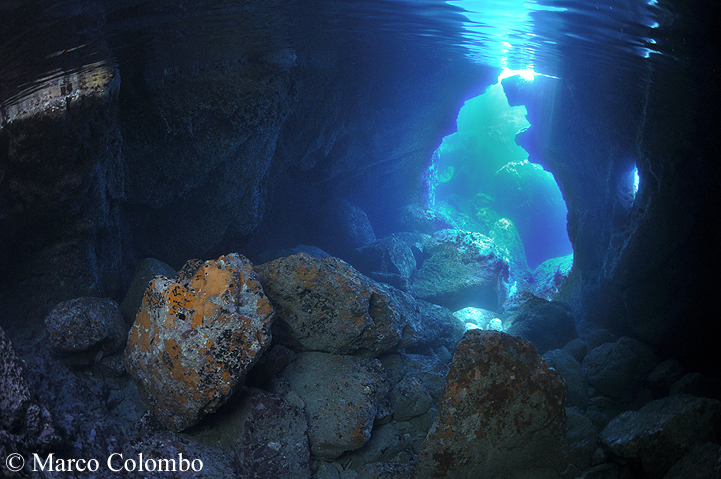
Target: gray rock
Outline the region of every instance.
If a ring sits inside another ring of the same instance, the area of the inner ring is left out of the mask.
[[[582,471],[592,466],[594,453],[599,447],[597,439],[599,431],[594,425],[591,420],[584,416],[581,411],[574,407],[566,407],[567,433],[567,438],[571,453],[571,462]]]
[[[721,381],[717,378],[706,375],[696,372],[687,374],[682,377],[672,384],[669,390],[669,394],[673,395],[678,394],[688,394],[700,397],[706,397],[710,398],[721,399]]]
[[[473,306],[496,311],[505,300],[507,295],[506,283],[509,278],[509,266],[502,254],[490,238],[479,233],[456,230],[442,230],[435,233],[426,243],[424,250],[428,256],[413,278],[413,286],[416,296],[427,301],[445,306],[452,310],[458,310],[468,306]]]
[[[60,444],[61,438],[56,428],[49,410],[38,398],[27,377],[27,372],[23,363],[16,354],[10,341],[6,336],[4,330],[0,328],[0,401],[0,457],[5,458],[12,453],[19,453],[25,456],[31,453],[46,451]]]
[[[429,356],[400,352],[383,356],[381,361],[393,385],[397,384],[408,374],[420,379],[432,398],[434,404],[437,404],[440,400],[448,371],[448,366],[439,359],[433,356]]]
[[[273,394],[257,389],[253,389],[248,392],[241,409],[242,425],[238,428],[240,436],[232,448],[237,452],[236,475],[249,479],[309,479],[311,475],[310,466],[310,454],[307,433],[308,426],[303,409]]]
[[[156,276],[162,276],[171,278],[177,273],[174,269],[165,263],[156,259],[151,258],[147,258],[138,262],[135,267],[134,275],[124,299],[120,305],[121,312],[128,323],[132,324],[139,309],[142,303],[142,299],[150,281]]]
[[[415,479],[415,469],[412,465],[392,463],[373,463],[365,466],[358,474],[357,479]]]
[[[561,348],[569,341],[577,337],[574,321],[569,307],[563,303],[547,301],[543,299],[534,297],[524,303],[513,316],[506,320],[507,325],[505,331],[513,335],[522,337],[532,342],[540,354],[552,349]]]
[[[533,281],[536,287],[535,291],[535,295],[541,298],[551,301],[557,296],[562,286],[568,277],[570,273],[573,263],[573,255],[549,259],[538,265],[533,272]]]
[[[300,396],[305,403],[309,429],[309,439],[312,456],[317,459],[328,460],[338,458],[343,452],[359,449],[369,441],[380,401],[389,391],[389,380],[379,360],[312,352],[305,352],[300,354],[298,359],[283,371],[283,376],[289,380],[292,390]]]
[[[385,352],[415,345],[429,344],[442,337],[453,337],[458,323],[447,310],[416,300],[408,294],[367,278],[345,262],[337,258],[314,258],[302,253],[263,264],[256,267],[266,292],[276,308],[278,318],[274,333],[278,341],[298,350],[322,351],[333,354],[351,354],[373,357]]]
[[[323,205],[318,226],[320,235],[318,240],[320,246],[334,256],[347,257],[357,248],[367,245],[376,241],[376,237],[371,224],[365,212],[361,208],[344,198],[334,198]]]
[[[566,454],[565,386],[561,377],[538,356],[533,345],[526,340],[495,331],[469,330],[459,344],[451,364],[437,417],[422,446],[417,468],[417,479],[437,477],[451,478],[500,477],[512,471],[543,469],[564,470],[568,465]]]
[[[582,365],[583,373],[587,376],[589,383],[601,393],[616,399],[623,398],[631,398],[640,390],[643,380],[656,365],[645,356],[640,356],[629,347],[634,345],[620,340],[612,343],[605,343],[591,350],[584,359]]]
[[[564,345],[562,349],[566,351],[572,355],[578,362],[580,364],[582,363],[587,351],[586,343],[580,338],[575,338]]]
[[[417,416],[424,414],[433,404],[433,400],[428,390],[424,384],[419,378],[412,374],[406,374],[395,386],[391,391],[389,397],[394,414],[394,418],[398,421],[405,421]]]
[[[424,244],[428,237],[427,235],[414,233],[397,233],[385,237],[375,242],[356,250],[352,263],[360,271],[373,279],[393,286],[403,291],[412,292],[411,282],[418,268],[422,267],[426,255],[424,251]]]
[[[718,479],[721,475],[721,445],[708,442],[697,442],[687,450],[680,460],[675,463],[664,477],[664,479]]]
[[[667,396],[672,384],[682,377],[684,369],[682,365],[675,359],[667,359],[656,366],[649,374],[646,379],[645,383],[654,394],[658,397]]]
[[[102,356],[112,354],[121,350],[125,343],[127,331],[127,327],[116,302],[108,298],[81,297],[60,303],[51,311],[45,319],[45,325],[53,351],[69,363],[77,365],[87,365],[99,361]]]
[[[558,372],[565,381],[567,386],[567,407],[577,407],[582,411],[586,409],[589,400],[588,395],[588,382],[581,369],[581,366],[571,354],[561,349],[557,349],[546,352],[543,356],[549,365]]]
[[[399,219],[401,231],[413,232],[430,234],[443,229],[450,229],[454,227],[452,217],[441,210],[429,207],[425,207],[419,204],[409,204],[400,209]]]
[[[603,430],[600,435],[601,442],[608,450],[617,456],[629,459],[639,459],[644,471],[650,479],[661,478],[686,452],[696,441],[718,442],[721,438],[721,401],[684,395],[678,395],[652,401],[637,411],[628,411],[621,414],[610,422]]]
[[[345,461],[350,461],[350,468],[359,471],[363,469],[366,464],[391,461],[397,454],[408,447],[396,426],[391,423],[373,428],[370,440],[361,448],[346,455],[341,458]]]

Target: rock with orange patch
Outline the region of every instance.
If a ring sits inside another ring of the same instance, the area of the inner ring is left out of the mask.
[[[178,431],[189,427],[224,403],[270,343],[273,310],[248,260],[239,254],[229,254],[218,259],[204,262],[196,260],[189,261],[174,279],[156,277],[149,285],[129,335],[125,355],[125,365],[143,394],[149,399],[158,418],[170,429]]]
[[[380,362],[376,359],[313,352],[300,353],[297,360],[285,369],[282,375],[289,380],[291,388],[304,400],[309,429],[308,436],[312,455],[315,459],[328,460],[335,459],[345,452],[358,449],[369,441],[380,401],[387,395],[389,388],[389,380]]]
[[[547,470],[563,471],[568,464],[566,443],[565,384],[559,375],[547,365],[529,341],[496,331],[469,330],[459,344],[451,363],[437,417],[421,447],[417,470],[417,479],[442,478],[505,478],[526,470],[531,478],[534,471]]]
[[[273,303],[278,315],[274,332],[277,340],[297,350],[321,351],[333,354],[350,354],[368,357],[375,357],[385,352],[415,345],[432,343],[441,337],[453,337],[457,321],[433,305],[414,299],[408,294],[364,276],[344,261],[333,257],[317,258],[301,253],[272,261],[256,267],[264,289]]]

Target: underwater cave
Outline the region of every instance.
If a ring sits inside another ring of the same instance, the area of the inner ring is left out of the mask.
[[[518,1],[453,0],[285,1],[12,0],[0,3],[0,306],[0,477],[170,477],[312,479],[431,478],[721,478],[721,383],[718,328],[721,219],[719,120],[717,3],[674,0]]]

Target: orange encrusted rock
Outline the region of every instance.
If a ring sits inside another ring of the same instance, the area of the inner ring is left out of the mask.
[[[437,416],[421,447],[416,474],[417,479],[443,478],[456,479],[514,477],[523,471],[527,477],[540,477],[532,471],[545,470],[563,471],[568,464],[567,457],[565,403],[565,383],[557,373],[547,365],[529,341],[497,331],[469,330],[459,344],[451,363]]]
[[[126,368],[133,377],[142,393],[149,399],[158,418],[170,429],[178,431],[197,423],[204,415],[215,410],[224,403],[270,343],[273,309],[265,295],[250,262],[243,255],[229,254],[218,259],[204,262],[196,260],[189,261],[173,280],[159,276],[150,282],[128,337],[125,359]]]

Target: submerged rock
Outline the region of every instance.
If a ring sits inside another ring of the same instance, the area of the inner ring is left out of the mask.
[[[289,380],[291,389],[301,397],[305,404],[305,410],[309,428],[309,439],[312,456],[316,459],[335,459],[345,452],[358,449],[369,441],[380,401],[388,393],[389,385],[388,378],[380,362],[375,359],[367,359],[351,356],[335,355],[318,352],[305,352],[300,354],[298,360],[287,367],[282,375]]]
[[[550,301],[554,299],[558,294],[562,286],[570,274],[573,263],[573,254],[561,257],[553,258],[547,260],[537,266],[532,275],[536,287],[535,291],[535,295]]]
[[[715,399],[701,398],[685,395],[678,395],[656,400],[650,402],[637,411],[628,411],[621,414],[611,421],[603,430],[600,435],[601,442],[608,450],[617,456],[627,459],[639,459],[648,479],[660,479],[684,454],[696,441],[706,441],[718,443],[721,438],[721,402]]]
[[[555,302],[550,302],[540,298],[532,297],[521,306],[507,322],[506,333],[522,337],[532,342],[541,354],[552,349],[561,348],[571,340],[577,337],[574,320],[569,308],[565,303]]]
[[[177,273],[174,269],[165,263],[156,259],[151,258],[147,258],[138,262],[135,268],[134,275],[124,299],[120,304],[120,308],[127,321],[132,324],[141,305],[143,297],[150,281],[156,276],[172,277]]]
[[[438,209],[423,206],[419,204],[410,204],[400,208],[400,218],[399,220],[401,231],[413,232],[431,234],[440,230],[454,228],[454,223],[452,218],[445,212]]]
[[[373,357],[393,349],[432,342],[442,336],[451,337],[454,326],[452,319],[434,306],[414,299],[410,295],[367,278],[339,258],[314,258],[302,253],[263,264],[256,267],[266,292],[276,308],[278,319],[274,332],[279,341],[300,350],[322,351],[333,354],[352,354]]]
[[[49,411],[38,399],[27,377],[27,373],[23,364],[16,354],[10,341],[6,336],[4,330],[0,327],[0,386],[0,457],[5,458],[12,453],[19,453],[25,455],[31,453],[43,452],[60,443],[60,436],[56,430],[53,420]]]
[[[307,479],[311,478],[310,463],[310,454],[307,433],[308,425],[302,408],[271,393],[257,389],[251,389],[244,397],[241,413],[240,436],[233,447],[237,454],[237,475],[249,479]]]
[[[203,262],[196,260],[189,261],[177,275],[175,280],[159,277],[153,280],[146,291],[141,308],[129,335],[125,358],[126,368],[153,406],[154,411],[166,427],[178,431],[193,425],[202,417],[222,405],[270,343],[270,327],[273,316],[273,311],[248,260],[237,254],[230,254],[215,260]]]
[[[375,280],[385,283],[407,292],[412,292],[412,280],[418,268],[422,267],[424,261],[427,256],[424,252],[424,245],[428,238],[426,234],[412,233],[397,233],[385,237],[371,244],[357,249],[353,261],[358,270]]]
[[[565,404],[565,385],[559,375],[547,366],[528,341],[496,331],[469,330],[459,345],[452,361],[436,419],[422,446],[416,477],[420,479],[441,477],[445,478],[508,477],[514,472],[542,469],[564,470],[567,463]]]
[[[442,230],[434,234],[425,244],[424,251],[427,257],[413,279],[413,287],[416,297],[456,310],[469,306],[495,310],[505,301],[507,294],[506,282],[509,278],[509,266],[491,239],[479,233],[456,230]]]
[[[100,357],[120,351],[125,343],[127,327],[116,302],[108,298],[81,297],[60,303],[52,310],[45,320],[45,325],[53,351],[69,363],[76,365],[85,365],[93,363]]]

